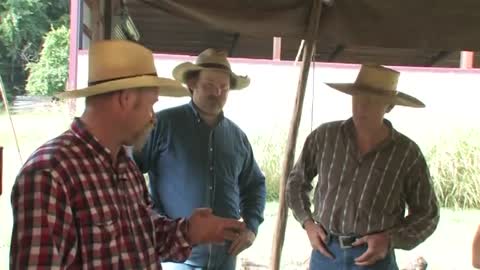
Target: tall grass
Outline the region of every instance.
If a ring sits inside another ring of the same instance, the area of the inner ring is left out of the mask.
[[[252,140],[252,146],[254,150],[256,159],[260,167],[266,178],[267,201],[278,201],[279,197],[279,184],[282,171],[281,172],[284,151],[287,137],[285,133],[280,133],[275,136],[267,137],[257,137]]]
[[[480,209],[480,129],[472,130],[460,130],[434,138],[423,148],[428,149],[424,153],[428,163],[437,195],[441,206],[443,207],[457,209]],[[266,177],[267,193],[267,201],[277,201],[279,197],[279,186],[286,139],[286,133],[279,133],[275,136],[271,137],[257,137],[252,142],[257,161]]]
[[[435,189],[439,200],[442,207],[458,209],[468,209],[473,208],[480,209],[480,130],[459,130],[451,134],[442,136],[434,141],[425,155],[429,165]]]

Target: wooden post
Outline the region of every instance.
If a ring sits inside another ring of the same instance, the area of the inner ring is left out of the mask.
[[[104,3],[104,12],[103,16],[104,34],[103,39],[108,40],[112,39],[111,38],[112,28],[112,0],[105,0]]]
[[[462,51],[461,53],[460,64],[460,68],[465,69],[472,69],[474,65],[474,52],[470,51]]]
[[[281,59],[281,44],[282,40],[281,37],[274,37],[273,40],[273,60],[278,61],[282,60]]]
[[[80,47],[80,29],[82,19],[80,15],[81,7],[82,0],[70,0],[70,18],[69,51],[69,71],[68,75],[67,88],[66,90],[73,90],[77,88],[78,58],[78,51]],[[71,116],[75,115],[76,107],[76,99],[72,99],[68,101],[69,108],[69,112]]]
[[[294,64],[295,68],[297,64],[299,60],[299,59],[302,54],[304,47],[304,40],[302,39],[294,61]]]
[[[310,66],[320,19],[322,6],[321,0],[313,0],[313,7],[311,11],[307,27],[303,57],[303,61],[297,91],[293,114],[290,127],[283,166],[279,192],[279,205],[276,228],[274,235],[272,251],[271,266],[271,270],[277,270],[280,268],[281,254],[283,246],[288,212],[285,195],[287,178],[293,166],[295,155],[295,150],[298,133],[298,130],[301,119],[303,104],[308,76]]]

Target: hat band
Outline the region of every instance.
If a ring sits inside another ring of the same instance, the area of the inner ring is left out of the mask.
[[[213,63],[201,63],[203,64],[198,64],[198,66],[205,68],[210,68],[223,69],[229,71],[231,71],[231,69],[227,66],[221,64]]]
[[[380,95],[391,96],[396,96],[398,93],[398,91],[394,90],[390,90],[377,88],[370,86],[356,83],[355,85],[359,88],[362,88],[374,93],[376,93]]]
[[[156,71],[155,73],[150,73],[142,74],[127,76],[113,78],[104,80],[100,80],[89,82],[88,81],[88,86],[98,85],[96,84],[98,84],[107,82],[112,81],[123,79],[139,77],[144,76],[157,76],[157,75]]]

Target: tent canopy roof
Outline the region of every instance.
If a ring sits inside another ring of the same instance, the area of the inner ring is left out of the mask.
[[[327,62],[360,63],[374,63],[390,65],[458,67],[461,50],[480,51],[480,34],[477,34],[480,20],[480,1],[474,0],[388,0],[330,0],[330,4],[324,4],[317,39],[316,60]],[[271,59],[273,48],[273,36],[282,36],[281,58],[290,60],[294,59],[305,31],[312,0],[124,0],[127,9],[141,35],[140,42],[156,52],[164,53],[194,55],[209,47],[228,49],[232,57],[258,58]],[[480,65],[480,56],[476,56],[475,63]]]

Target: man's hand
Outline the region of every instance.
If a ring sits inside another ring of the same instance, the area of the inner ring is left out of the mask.
[[[473,239],[472,248],[472,266],[476,269],[480,269],[480,224],[477,228],[477,230]]]
[[[189,227],[187,235],[191,245],[206,243],[221,243],[227,240],[234,241],[238,237],[239,233],[245,229],[245,223],[232,219],[218,217],[212,214],[212,210],[207,208],[198,208],[200,209],[195,209],[192,215],[189,219]]]
[[[233,242],[229,249],[228,253],[233,256],[236,256],[244,250],[252,245],[256,237],[256,236],[253,232],[248,229],[244,229],[239,235]]]
[[[334,259],[334,257],[327,248],[325,243],[327,235],[323,228],[319,225],[314,223],[313,220],[309,220],[304,223],[304,227],[306,231],[312,247],[313,248],[317,250],[325,256]]]
[[[363,254],[355,259],[355,264],[361,266],[367,266],[375,264],[378,261],[384,258],[387,254],[389,250],[390,240],[390,236],[385,232],[368,235],[358,239],[353,243],[353,246],[357,246],[367,244],[368,248]]]

